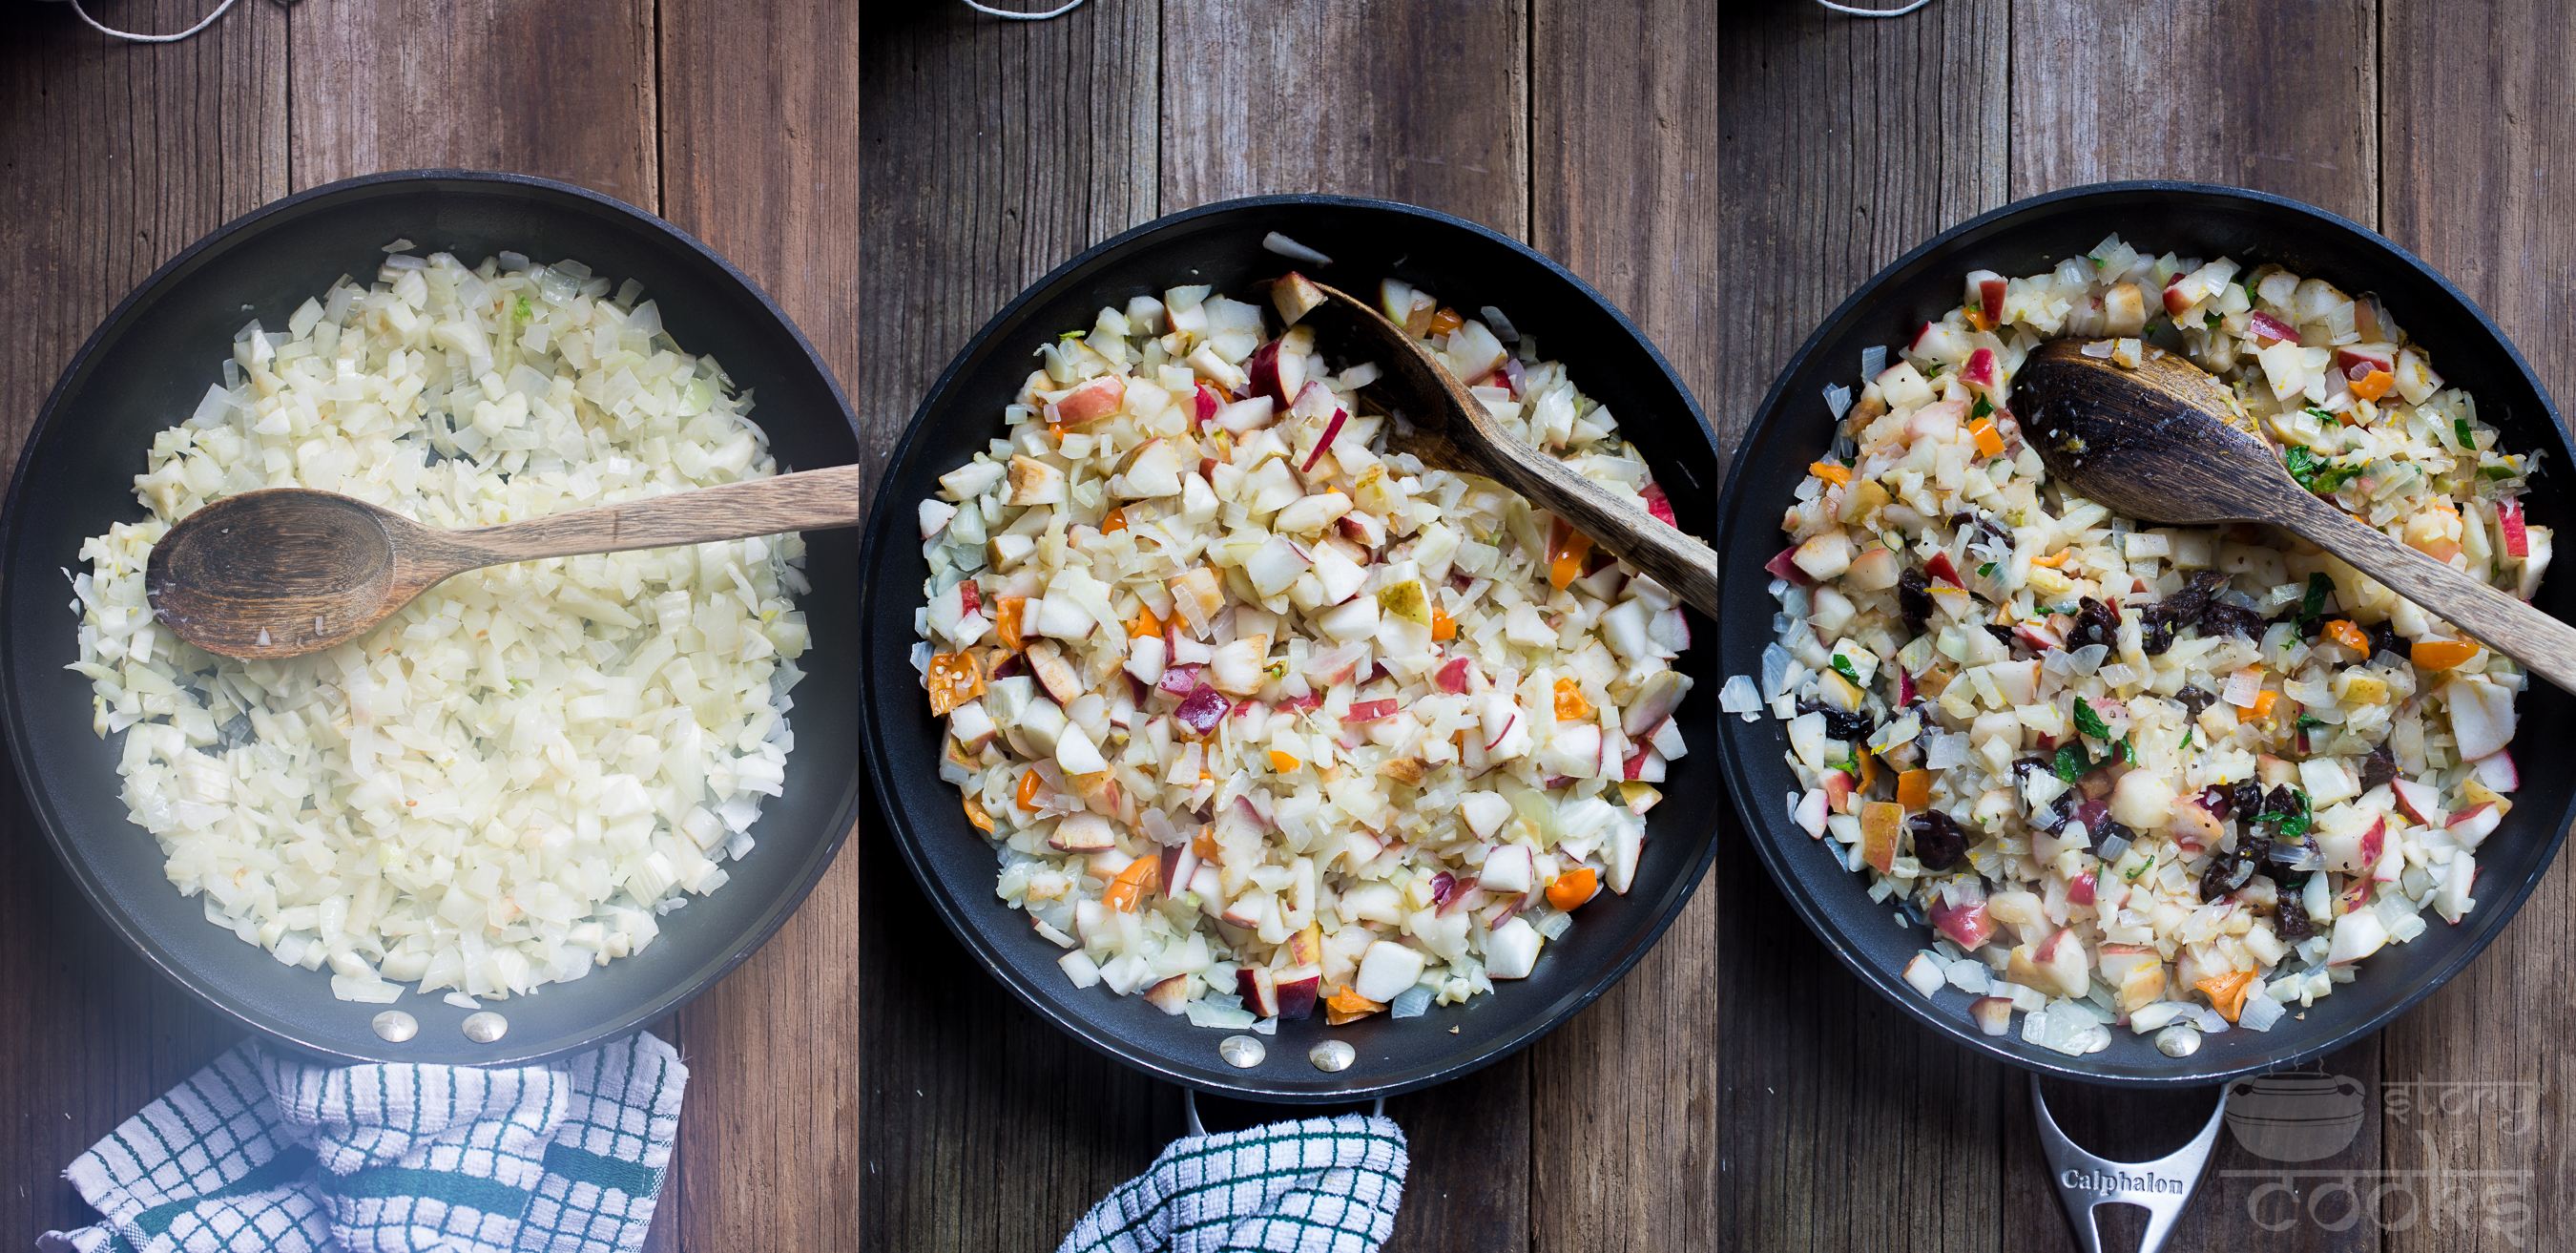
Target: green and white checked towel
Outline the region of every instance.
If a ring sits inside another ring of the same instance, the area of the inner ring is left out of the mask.
[[[65,1174],[105,1222],[40,1238],[42,1253],[412,1253],[630,1253],[642,1245],[674,1141],[688,1071],[668,1043],[643,1034],[560,1063],[512,1069],[403,1065],[315,1066],[245,1041],[141,1111],[73,1163]]]
[[[1392,1232],[1409,1158],[1398,1124],[1382,1116],[1344,1114],[1180,1139],[1165,1149],[1145,1174],[1124,1183],[1084,1216],[1058,1250],[1063,1253],[1375,1253]]]

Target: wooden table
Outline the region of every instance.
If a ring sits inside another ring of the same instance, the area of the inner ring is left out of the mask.
[[[202,38],[166,48],[110,46],[52,5],[19,3],[0,63],[0,292],[17,336],[0,363],[0,453],[10,461],[55,374],[113,303],[168,255],[229,218],[298,189],[373,170],[442,165],[529,171],[590,186],[657,212],[726,252],[796,316],[847,386],[880,458],[947,357],[1003,300],[1078,248],[1164,212],[1248,192],[1322,190],[1399,197],[1493,225],[1568,263],[1642,322],[1730,438],[1820,315],[1889,259],[1944,226],[2019,196],[2099,179],[2182,176],[2294,195],[2378,228],[2433,261],[2501,320],[2561,396],[2576,395],[2571,229],[2551,198],[2576,181],[2572,13],[2554,0],[2277,0],[2270,4],[1945,0],[1902,20],[1854,22],[1797,0],[1346,0],[1309,4],[1101,0],[1049,24],[1005,24],[945,3],[245,0]],[[2071,1242],[2042,1174],[2022,1076],[1925,1033],[1850,978],[1795,920],[1739,834],[1730,831],[1687,913],[1624,984],[1551,1038],[1470,1078],[1390,1103],[1414,1147],[1398,1249],[2063,1249]],[[976,972],[870,821],[796,920],[739,973],[662,1027],[695,1069],[678,1164],[655,1235],[660,1248],[1041,1250],[1180,1129],[1180,1097],[1066,1040]],[[2565,1249],[2576,1242],[2568,974],[2576,895],[2561,864],[2494,950],[2412,1016],[2326,1063],[2355,1079],[2539,1084],[2533,1118],[2379,1110],[2334,1166],[2369,1172],[2456,1171],[2448,1207],[2389,1198],[2354,1221],[2330,1191],[2286,1199],[2245,1176],[2213,1178],[2175,1248]],[[0,852],[0,1245],[86,1216],[58,1170],[119,1120],[233,1041],[235,1030],[152,975],[89,913],[28,823],[13,778]],[[2115,1098],[2069,1089],[2056,1098],[2080,1139],[2135,1157],[2199,1119],[2208,1098]],[[177,29],[205,0],[103,0],[104,17],[133,29]],[[2229,1145],[2220,1171],[2261,1164]]]

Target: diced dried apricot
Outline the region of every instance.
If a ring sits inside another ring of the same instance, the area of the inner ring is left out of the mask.
[[[2430,671],[2445,671],[2466,662],[2479,651],[2479,645],[2472,641],[2462,640],[2429,640],[2416,643],[2410,648],[2410,660],[2419,668]]]
[[[1018,596],[997,597],[995,619],[997,633],[1005,645],[1016,653],[1026,647],[1022,631],[1023,613],[1027,598]]]
[[[2254,971],[2249,970],[2234,970],[2225,974],[2209,976],[2198,981],[2195,986],[2207,995],[2214,1007],[2231,1023],[2238,1021]]]
[[[1455,332],[1463,326],[1465,319],[1456,309],[1443,305],[1433,314],[1428,330],[1428,334],[1435,337]]]
[[[2354,395],[2365,400],[2376,401],[2386,394],[2393,385],[2393,372],[2374,369],[2365,374],[2362,379],[2350,382],[2348,386]]]
[[[1040,779],[1036,769],[1028,769],[1022,773],[1015,795],[1015,804],[1017,808],[1034,811],[1037,807],[1036,799],[1040,785]]]
[[[1159,883],[1159,857],[1148,856],[1130,863],[1115,876],[1104,892],[1103,899],[1108,908],[1120,912],[1135,912],[1144,893]]]
[[[2253,720],[2261,720],[2269,717],[2280,696],[2279,691],[2265,690],[2257,693],[2250,713]]]
[[[2076,549],[2068,548],[2053,554],[2032,559],[2031,565],[2054,569],[2061,568],[2076,555]]]
[[[1871,801],[1861,805],[1862,845],[1865,862],[1883,874],[1890,874],[1905,825],[1904,806],[1890,802]]]
[[[2325,632],[2336,643],[2366,657],[2372,651],[2367,637],[2352,621],[2337,618],[2326,625]]]
[[[1897,779],[1897,803],[1909,811],[1920,811],[1928,808],[1930,803],[1930,772],[1925,769],[1912,769],[1899,772]]]
[[[1292,773],[1301,767],[1302,763],[1298,757],[1286,752],[1274,749],[1268,752],[1269,761],[1275,772],[1282,774]]]
[[[1551,586],[1561,590],[1581,576],[1593,545],[1592,538],[1558,523],[1564,534],[1554,543],[1549,575]]]
[[[1132,639],[1161,636],[1164,632],[1164,625],[1149,607],[1140,607],[1138,616],[1128,624],[1128,637]]]
[[[1339,1026],[1385,1009],[1383,1004],[1367,1000],[1348,987],[1337,988],[1325,1002],[1328,1024]]]
[[[1821,460],[1810,464],[1809,470],[1812,474],[1836,486],[1845,486],[1852,480],[1852,471],[1847,467],[1835,462]]]
[[[1104,519],[1099,529],[1103,535],[1115,533],[1127,530],[1129,525],[1123,510],[1112,510]]]
[[[1570,911],[1587,902],[1597,892],[1598,874],[1591,866],[1581,866],[1556,878],[1546,889],[1547,900],[1560,911]]]
[[[2006,447],[1993,419],[1987,419],[1972,423],[1970,430],[1980,454],[1988,457],[2001,455]]]
[[[1856,789],[1865,793],[1875,781],[1877,770],[1877,765],[1873,755],[1864,748],[1854,747]]]
[[[981,672],[972,655],[962,652],[934,655],[925,679],[934,716],[944,716],[957,707],[981,696],[985,690]]]
[[[971,824],[988,833],[995,832],[994,823],[978,801],[972,796],[966,796],[962,798],[964,812]]]
[[[1553,687],[1556,719],[1563,722],[1579,721],[1591,717],[1594,708],[1582,693],[1579,683],[1571,677],[1558,679]]]
[[[1455,620],[1435,604],[1432,610],[1432,637],[1434,641],[1445,641],[1455,638],[1457,631]]]
[[[1205,862],[1216,863],[1221,860],[1221,851],[1212,834],[1212,828],[1203,828],[1202,833],[1195,837],[1190,846],[1192,853]]]

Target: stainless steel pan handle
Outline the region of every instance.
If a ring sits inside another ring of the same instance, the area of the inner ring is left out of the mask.
[[[2226,1111],[2229,1093],[2224,1085],[2206,1125],[2191,1142],[2164,1158],[2128,1164],[2103,1158],[2078,1147],[2059,1127],[2049,1112],[2038,1075],[2032,1074],[2030,1082],[2036,1125],[2054,1185],[2085,1253],[2103,1253],[2094,1209],[2105,1202],[2122,1202],[2146,1208],[2151,1216],[2138,1253],[2161,1253],[2202,1180]]]

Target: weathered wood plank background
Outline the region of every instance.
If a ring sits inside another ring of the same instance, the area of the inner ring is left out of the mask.
[[[1729,440],[1808,328],[1877,267],[1939,228],[2017,196],[2098,179],[2181,176],[2294,195],[2379,228],[2440,266],[2501,320],[2561,396],[2576,384],[2575,246],[2551,197],[2576,146],[2576,16],[2551,0],[2112,4],[2089,0],[1946,0],[1892,22],[1850,21],[1797,0],[1336,0],[1332,4],[1100,0],[1054,23],[1000,23],[946,3],[450,0],[411,6],[245,0],[202,38],[166,48],[111,46],[53,6],[21,5],[0,60],[0,285],[18,340],[0,359],[0,457],[9,461],[60,367],[116,299],[171,253],[229,218],[288,192],[371,170],[451,164],[532,172],[587,185],[658,212],[723,250],[779,298],[839,372],[881,457],[950,353],[1018,288],[1085,245],[1165,212],[1244,193],[1319,190],[1396,197],[1479,220],[1565,260],[1654,334]],[[1798,923],[1734,832],[1683,919],[1622,987],[1528,1053],[1391,1107],[1415,1145],[1399,1249],[2067,1249],[2072,1240],[2045,1184],[2024,1079],[1923,1033],[1850,979]],[[662,1026],[696,1068],[680,1157],[654,1237],[660,1249],[1042,1249],[1180,1128],[1179,1098],[1056,1034],[979,974],[866,826],[797,919],[733,979]],[[2560,866],[2497,948],[2420,1011],[2327,1064],[2366,1083],[2425,1080],[2531,1084],[2531,1118],[2379,1114],[2330,1166],[2406,1187],[2358,1214],[2331,1188],[2267,1194],[2250,1174],[2212,1178],[2175,1248],[2477,1250],[2576,1246],[2569,965],[2576,887]],[[154,977],[82,906],[3,779],[0,876],[0,1242],[84,1218],[58,1169],[126,1114],[232,1042],[227,1025]],[[2150,1156],[2189,1135],[2209,1101],[2050,1089],[2077,1138],[2115,1155]],[[167,30],[194,20],[200,0],[92,0],[111,25]],[[2139,1212],[2112,1210],[2113,1248],[2135,1242]],[[2219,1171],[2260,1166],[2228,1144]]]

